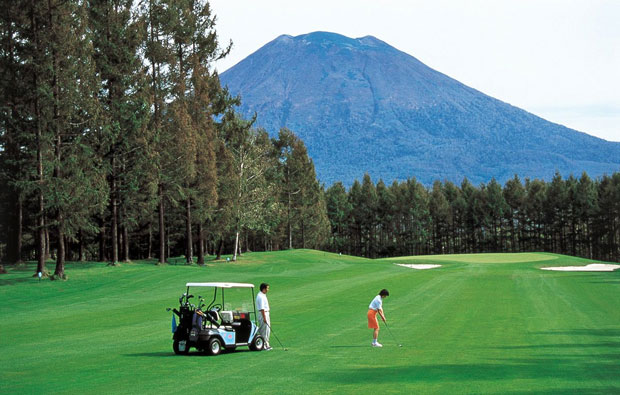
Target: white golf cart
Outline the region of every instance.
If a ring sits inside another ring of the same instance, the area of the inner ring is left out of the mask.
[[[180,318],[180,322],[173,334],[173,349],[176,354],[187,354],[191,347],[210,355],[218,355],[224,350],[233,350],[239,346],[246,346],[255,351],[261,351],[264,346],[264,340],[258,333],[258,328],[256,322],[256,310],[254,302],[254,284],[237,283],[211,282],[209,283],[186,283],[187,291],[179,298],[180,308],[171,310]],[[247,308],[243,309],[226,309],[227,306],[225,298],[225,291],[233,288],[245,288],[250,290],[252,311]],[[209,304],[205,306],[204,299],[198,295],[197,306],[189,301],[195,296],[190,293],[190,288],[197,292],[195,288],[210,292],[207,288],[213,288],[213,298]]]

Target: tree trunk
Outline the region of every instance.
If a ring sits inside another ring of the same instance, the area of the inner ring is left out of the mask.
[[[292,206],[291,199],[291,194],[289,191],[288,196],[287,219],[288,234],[289,244],[289,249],[293,249],[292,238],[292,234],[291,213],[291,204]]]
[[[51,245],[50,240],[50,231],[47,224],[47,220],[45,220],[45,259],[46,261],[50,259],[51,257],[50,249]]]
[[[57,233],[58,233],[58,248],[57,253],[56,266],[54,276],[62,279],[65,278],[65,248],[64,225],[64,220],[62,214],[58,214],[58,221],[59,221]]]
[[[205,264],[204,257],[205,253],[204,248],[204,240],[203,233],[202,224],[198,224],[198,236],[199,240],[198,247],[198,265],[203,265]]]
[[[105,244],[106,236],[106,230],[103,219],[101,219],[100,223],[99,244],[99,262],[103,262],[107,260],[106,251],[106,242]]]
[[[85,260],[85,250],[84,235],[82,230],[80,230],[79,235],[79,260],[80,262],[84,262]]]
[[[112,217],[111,220],[111,231],[112,253],[112,263],[114,264],[118,263],[119,259],[118,236],[118,207],[115,169],[116,163],[115,157],[113,155],[111,164],[112,168],[111,183],[111,202],[110,200]]]
[[[129,239],[127,226],[123,225],[122,230],[124,244],[123,242],[123,262],[130,262],[129,251]]]
[[[18,198],[18,215],[17,213],[18,220],[17,227],[17,231],[16,260],[17,264],[22,262],[22,253],[23,245],[22,247],[23,239],[23,200],[20,195]]]
[[[37,169],[37,179],[38,183],[37,196],[38,203],[37,222],[37,266],[36,273],[42,273],[42,275],[47,275],[45,264],[46,255],[45,252],[45,234],[44,211],[43,182],[44,184],[43,163],[43,147],[42,134],[41,115],[38,90],[39,86],[36,72],[33,72],[34,107],[36,120]],[[36,0],[31,0],[30,9],[30,19],[35,53],[39,53],[38,29],[37,20],[35,17]]]
[[[217,249],[217,253],[216,260],[220,260],[222,255],[223,249],[223,236],[219,241],[219,245]]]
[[[235,233],[235,242],[234,246],[233,259],[231,260],[236,261],[237,259],[237,254],[239,246],[239,237],[240,233],[241,232],[237,231]]]
[[[186,200],[186,264],[193,264],[193,245],[191,225],[191,199],[188,197]]]
[[[163,190],[163,186],[164,185],[160,184],[158,189],[159,203],[159,230],[160,234],[159,257],[159,263],[164,265],[165,261],[165,241],[164,216],[164,203]]]
[[[152,259],[152,225],[149,221],[148,230],[148,252],[147,259]]]
[[[118,248],[118,221],[117,204],[115,196],[115,192],[113,190],[112,195],[113,195],[111,203],[112,207],[112,216],[111,231],[112,253],[112,263],[114,264],[118,263],[119,259]]]
[[[65,248],[64,221],[64,217],[62,208],[59,208],[57,218],[58,222],[57,229],[58,238],[57,243],[58,247],[57,252],[56,266],[54,276],[61,278],[65,278],[65,255],[66,253]],[[57,133],[56,142],[56,167],[54,172],[54,176],[59,179],[62,177],[60,166],[61,160],[62,139],[59,133]]]

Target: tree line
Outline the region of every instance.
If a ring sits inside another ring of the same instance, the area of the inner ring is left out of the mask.
[[[154,257],[162,264],[172,255],[185,255],[187,262],[204,263],[204,255],[233,251],[233,258],[248,248],[273,249],[297,246],[318,248],[328,236],[329,228],[323,195],[304,144],[294,133],[284,128],[276,138],[270,138],[265,130],[253,128],[254,119],[243,119],[234,109],[241,101],[222,88],[212,64],[229,53],[232,43],[221,47],[215,28],[215,16],[207,0],[17,0],[4,3],[0,11],[0,238],[0,258],[11,263],[33,258],[38,262],[36,271],[47,275],[46,260],[55,259],[54,278],[65,278],[64,264],[67,259],[117,262]]]
[[[545,251],[610,261],[620,261],[620,172],[593,180],[585,172],[579,179],[571,175],[565,179],[558,172],[549,183],[538,179],[521,181],[517,175],[502,186],[495,180],[475,187],[465,178],[460,186],[450,182],[435,181],[429,189],[412,178],[403,182],[395,182],[388,186],[381,180],[374,184],[369,175],[365,175],[362,182],[357,181],[347,190],[342,183],[336,183],[326,190],[326,202],[332,230],[328,248],[332,251],[374,258],[426,254]]]

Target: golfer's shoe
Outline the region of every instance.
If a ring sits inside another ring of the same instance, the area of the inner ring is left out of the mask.
[[[265,351],[269,351],[273,349],[273,348],[269,346],[264,349]]]
[[[375,342],[377,343],[372,343],[372,346],[375,347],[383,347],[381,343]]]

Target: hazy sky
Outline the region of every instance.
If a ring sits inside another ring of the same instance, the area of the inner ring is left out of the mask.
[[[612,141],[620,141],[620,0],[411,0],[320,0],[306,1],[284,0],[210,0],[218,19],[216,28],[222,42],[234,41],[231,55],[217,64],[218,71],[224,71],[281,34],[299,35],[315,31],[329,31],[355,38],[372,35],[415,57],[430,67],[484,93],[557,123]]]

